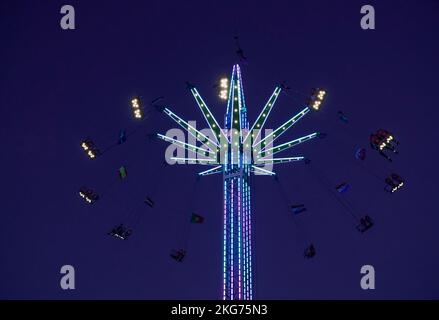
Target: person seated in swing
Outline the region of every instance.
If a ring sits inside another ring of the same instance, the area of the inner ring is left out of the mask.
[[[316,255],[316,251],[314,246],[315,245],[311,244],[305,249],[304,256],[304,257],[308,259],[312,258]]]
[[[338,113],[337,113],[340,120],[345,123],[347,124],[349,121],[347,117],[344,113],[343,111],[338,111]]]
[[[360,148],[356,151],[355,156],[358,160],[364,161],[366,158],[366,149],[362,148]]]
[[[238,55],[239,60],[243,63],[247,63],[247,57],[245,55],[243,50],[240,45],[239,41],[239,37],[237,36],[235,36],[234,39],[235,39],[236,51],[235,50],[237,57]]]
[[[390,132],[384,129],[379,129],[376,134],[388,143],[392,143],[396,145],[399,145],[399,143]]]
[[[131,236],[132,232],[132,229],[128,229],[124,231],[122,235],[124,241],[125,240],[130,236]]]
[[[123,224],[120,224],[120,225],[113,227],[109,233],[108,234],[108,235],[115,236],[117,237],[122,230],[123,228]]]
[[[404,181],[398,174],[392,173],[389,178],[388,176],[385,180],[386,186],[385,185],[385,190],[388,192],[393,193],[399,189],[404,185]]]
[[[404,184],[404,180],[397,174],[393,173],[392,175],[391,173],[391,178],[398,184],[398,188],[403,186]]]
[[[371,134],[370,137],[370,142],[371,148],[378,151],[380,155],[387,159],[387,160],[391,162],[392,160],[385,152],[384,154],[384,149],[385,149],[387,145],[385,141],[379,136],[375,134]]]
[[[154,202],[151,198],[147,196],[145,200],[144,201],[149,207],[153,208],[154,206]]]
[[[360,223],[361,224],[357,225],[357,230],[362,233],[363,233],[371,228],[374,224],[373,220],[369,217],[371,216],[366,215],[360,219]]]
[[[186,254],[186,251],[182,249],[178,250],[173,250],[170,255],[172,258],[178,262],[182,262]]]
[[[113,228],[108,234],[108,235],[113,236],[120,239],[125,240],[132,234],[132,230],[127,228],[121,222],[121,224]]]
[[[392,143],[399,144],[394,139],[394,137],[387,131],[383,129],[379,129],[376,133],[371,135],[373,138],[377,143],[379,147],[379,150],[387,149],[390,150],[395,153],[398,154],[398,150],[397,152],[395,145]]]

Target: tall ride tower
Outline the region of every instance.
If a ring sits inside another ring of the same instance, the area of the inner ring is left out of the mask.
[[[228,145],[224,153],[223,177],[224,197],[223,240],[223,299],[228,300],[238,299],[251,300],[254,294],[253,289],[253,283],[251,223],[250,186],[251,160],[252,155],[247,151],[251,141],[247,141],[247,149],[244,144],[245,135],[249,132],[249,123],[247,119],[247,111],[243,91],[240,69],[236,64],[233,69],[230,86],[230,90],[224,127],[227,132],[228,141],[223,146]]]
[[[316,137],[320,134],[316,132],[274,147],[272,143],[312,109],[318,110],[326,92],[322,90],[318,90],[300,112],[276,129],[272,130],[262,138],[261,133],[265,123],[282,90],[282,86],[277,86],[254,123],[250,128],[247,116],[247,109],[244,96],[242,79],[239,65],[234,65],[229,87],[227,107],[224,122],[224,128],[220,127],[217,121],[195,87],[191,85],[190,90],[206,120],[212,134],[205,134],[175,114],[167,107],[163,108],[163,112],[195,138],[199,145],[187,143],[158,133],[158,138],[171,143],[190,152],[194,157],[181,158],[173,157],[169,159],[182,163],[208,165],[214,168],[198,173],[199,177],[215,174],[223,174],[223,249],[222,270],[223,274],[222,295],[223,300],[252,300],[255,294],[254,289],[254,274],[252,250],[254,238],[252,238],[251,189],[250,179],[252,173],[259,175],[275,175],[271,168],[274,164],[301,161],[306,159],[302,156],[282,158],[273,158],[273,155]]]

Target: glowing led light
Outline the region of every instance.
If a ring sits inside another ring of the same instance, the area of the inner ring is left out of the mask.
[[[227,89],[228,87],[228,79],[226,78],[222,78],[220,81],[220,87],[224,89]]]

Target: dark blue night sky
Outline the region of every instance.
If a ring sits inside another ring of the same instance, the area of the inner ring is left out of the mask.
[[[254,1],[21,1],[4,0],[0,2],[0,128],[3,139],[0,241],[0,299],[217,299],[221,296],[222,248],[222,177],[218,175],[203,178],[194,190],[195,174],[206,168],[199,166],[162,166],[167,143],[149,140],[147,135],[177,127],[167,116],[156,112],[127,142],[91,162],[81,150],[80,141],[89,135],[102,149],[115,143],[121,128],[130,131],[137,127],[130,110],[130,99],[138,93],[148,101],[163,94],[166,103],[178,114],[205,127],[204,120],[184,82],[194,82],[220,123],[226,110],[212,86],[220,76],[228,76],[237,60],[233,36],[238,34],[249,63],[241,66],[250,121],[254,120],[277,84],[286,80],[296,91],[307,93],[315,85],[328,89],[328,98],[321,112],[310,114],[278,141],[287,141],[316,130],[328,133],[326,139],[318,139],[286,152],[283,156],[306,155],[334,186],[347,181],[352,187],[344,196],[359,214],[373,216],[375,227],[360,235],[350,215],[303,163],[280,165],[276,168],[290,203],[305,203],[308,211],[294,220],[273,177],[255,177],[252,202],[255,225],[257,299],[439,299],[438,211],[437,206],[438,110],[439,2],[434,0],[402,1],[269,1],[262,5]],[[391,164],[369,148],[369,134],[382,127],[392,131],[401,143]],[[297,94],[281,95],[267,123],[268,129],[276,127],[303,108],[304,98]],[[132,214],[141,221],[128,241],[119,241],[108,236],[106,232]],[[61,5],[70,4],[76,8],[76,30],[64,31],[59,27]],[[64,291],[59,287],[61,265],[72,264],[76,271],[76,290]],[[360,268],[368,263],[376,269],[376,289],[365,291],[360,288]],[[395,171],[406,179],[406,187],[392,195],[383,191],[385,176]],[[376,30],[362,31],[360,9],[363,4],[372,4],[376,11]],[[101,193],[101,200],[88,207],[77,194],[83,184]],[[169,252],[188,241],[188,255],[181,265],[169,258]],[[303,250],[307,242],[313,242],[318,252],[314,260],[303,259]],[[188,219],[192,210],[206,217],[202,225],[189,225]],[[358,146],[368,148],[366,163],[360,163],[353,155]],[[119,182],[117,169],[124,164],[129,178]],[[147,194],[156,201],[154,210],[142,202]],[[336,117],[340,109],[350,118],[346,125]]]

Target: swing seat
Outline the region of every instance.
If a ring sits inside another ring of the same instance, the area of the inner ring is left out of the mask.
[[[154,202],[151,198],[147,197],[146,198],[144,202],[150,207],[153,208],[154,206]]]
[[[360,219],[360,224],[356,227],[359,232],[363,233],[370,229],[374,224],[373,220],[368,216],[367,215]]]
[[[306,248],[304,253],[304,257],[308,259],[312,258],[316,255],[316,251],[314,246],[311,244],[310,246]]]
[[[350,187],[350,185],[346,183],[342,183],[336,186],[336,190],[340,193],[343,193],[347,192]]]
[[[126,133],[124,130],[120,132],[119,137],[118,144],[121,144],[125,143],[127,139]]]
[[[123,165],[122,167],[120,167],[118,171],[120,179],[122,180],[126,178],[128,174],[126,169]]]
[[[301,213],[307,210],[303,204],[299,205],[292,205],[291,208],[294,214],[296,214],[296,215]]]
[[[365,160],[366,156],[366,149],[362,148],[360,148],[356,151],[355,155],[356,159],[363,161]]]
[[[123,226],[123,224],[121,224],[113,229],[107,234],[121,240],[127,240],[127,239],[132,233],[132,229],[129,229]]]
[[[204,222],[204,217],[200,215],[193,213],[191,217],[190,222],[196,224],[200,224]]]
[[[99,199],[99,195],[92,190],[85,187],[81,187],[79,191],[79,195],[87,202],[91,204],[95,202]]]
[[[178,262],[182,262],[186,254],[186,251],[181,249],[177,251],[173,250],[170,255],[171,257],[172,258]]]

